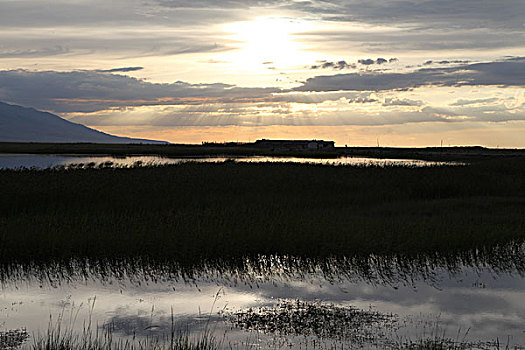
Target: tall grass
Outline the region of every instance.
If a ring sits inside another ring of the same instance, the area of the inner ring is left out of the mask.
[[[173,330],[168,336],[162,337],[150,336],[143,339],[135,337],[128,339],[117,337],[114,335],[110,327],[100,331],[97,329],[85,329],[79,333],[69,331],[58,328],[50,328],[45,335],[37,335],[31,347],[34,350],[219,350],[221,346],[212,333],[208,331],[199,335],[194,336],[190,335],[188,331],[179,331]]]
[[[105,259],[123,258],[166,259],[189,265],[208,259],[235,259],[249,257],[280,255],[312,258],[353,256],[357,254],[411,254],[460,251],[522,240],[525,236],[525,160],[478,163],[465,167],[432,167],[428,168],[331,166],[296,164],[239,164],[230,162],[217,164],[184,164],[169,166],[122,169],[72,169],[33,171],[0,170],[0,259],[4,262],[48,261],[74,258]]]
[[[177,326],[174,319],[173,309],[171,313],[171,323],[169,332],[161,336],[153,336],[139,337],[135,335],[131,337],[124,337],[116,335],[112,325],[108,324],[103,327],[93,323],[92,315],[95,304],[95,299],[89,304],[89,314],[87,320],[84,320],[82,330],[76,330],[77,317],[81,307],[71,309],[68,320],[64,318],[64,309],[54,323],[51,316],[47,332],[35,335],[31,346],[32,350],[217,350],[221,348],[222,344],[215,336],[213,331],[207,322],[204,331],[195,335],[191,335],[189,329],[183,329]]]

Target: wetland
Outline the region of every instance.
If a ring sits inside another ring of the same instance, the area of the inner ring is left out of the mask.
[[[0,169],[0,269],[1,297],[0,340],[4,348],[133,349],[295,348],[376,348],[380,349],[477,348],[521,348],[525,343],[525,278],[525,160],[516,156],[511,159],[490,159],[457,165],[357,164],[349,165],[223,161],[131,166],[68,166],[39,169]]]

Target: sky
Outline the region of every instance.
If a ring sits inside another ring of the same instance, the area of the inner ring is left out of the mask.
[[[164,140],[176,143],[193,143],[234,141],[247,142],[262,138],[335,140],[338,146],[404,146],[479,145],[491,147],[525,147],[525,0],[128,0],[0,0],[0,101],[36,108],[54,113],[68,120],[117,135]]]

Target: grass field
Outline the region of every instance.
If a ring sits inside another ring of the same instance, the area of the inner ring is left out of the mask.
[[[191,263],[208,259],[232,259],[268,255],[289,255],[308,258],[352,256],[358,254],[410,254],[457,251],[522,240],[525,236],[525,159],[480,162],[467,166],[417,168],[399,167],[361,167],[296,164],[245,164],[230,162],[215,164],[188,163],[172,166],[132,168],[74,169],[0,171],[0,257],[3,262],[43,261],[74,258],[152,258]]]

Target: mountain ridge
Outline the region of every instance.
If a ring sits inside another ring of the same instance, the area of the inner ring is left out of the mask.
[[[70,122],[52,113],[40,111],[34,108],[11,104],[0,101],[0,142],[36,142],[79,143],[168,143],[164,141],[131,138],[116,136],[93,129],[81,124]]]

